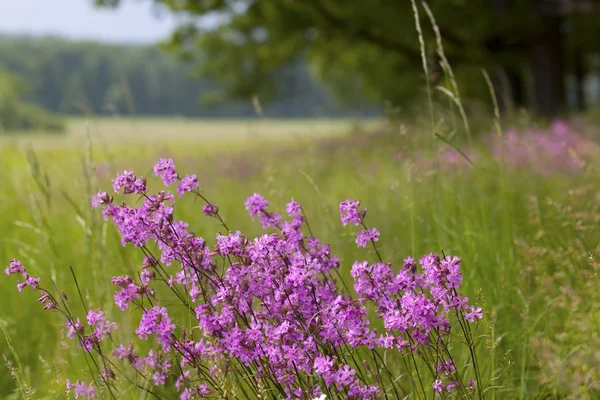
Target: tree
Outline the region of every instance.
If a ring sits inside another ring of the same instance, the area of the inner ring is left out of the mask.
[[[348,82],[358,82],[373,98],[399,104],[413,101],[423,83],[414,79],[420,73],[421,59],[419,44],[416,34],[411,0],[205,0],[149,0],[174,12],[187,15],[189,21],[174,32],[166,47],[182,56],[199,63],[202,72],[218,82],[227,94],[240,97],[267,96],[274,94],[272,71],[279,66],[292,62],[299,56],[308,58],[317,76],[332,83],[337,92],[350,96]],[[563,110],[565,103],[564,86],[567,43],[578,44],[577,30],[565,31],[565,24],[575,21],[585,21],[586,33],[599,37],[600,23],[597,0],[430,0],[429,5],[435,15],[444,40],[447,56],[459,76],[467,77],[461,82],[468,92],[481,90],[483,82],[473,78],[473,72],[485,68],[495,73],[499,93],[511,93],[511,101],[517,104],[523,103],[525,76],[530,76],[532,83],[530,104],[540,115],[551,115]],[[435,56],[431,29],[423,29],[429,50],[428,58],[435,79],[441,79]],[[116,7],[122,0],[96,0],[99,5]],[[426,16],[421,10],[421,26],[430,28]]]
[[[39,130],[51,132],[61,132],[64,128],[62,121],[36,106],[22,101],[21,97],[28,89],[27,84],[21,79],[14,76],[0,68],[0,132],[5,133],[9,133],[26,130]]]
[[[28,83],[31,90],[23,93],[23,100],[34,102],[51,112],[67,114],[94,113],[103,114],[173,115],[195,117],[256,117],[256,111],[250,101],[230,100],[209,104],[210,92],[217,87],[215,82],[192,75],[190,67],[180,60],[154,46],[113,45],[85,42],[73,42],[52,38],[0,37],[0,66]],[[300,59],[293,63],[277,68],[269,78],[273,81],[275,96],[268,102],[261,100],[265,116],[279,117],[346,116],[353,113],[351,107],[342,107],[325,88],[313,79],[304,60]],[[361,110],[377,115],[381,115],[381,108],[360,104]]]

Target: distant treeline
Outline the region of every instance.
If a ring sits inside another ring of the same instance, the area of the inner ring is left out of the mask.
[[[0,64],[0,134],[30,131],[60,132],[64,131],[65,125],[61,119],[42,109],[42,107],[30,102],[24,101],[22,97],[26,93],[27,83],[22,79],[5,71]]]
[[[41,106],[48,111],[63,114],[76,114],[90,112],[101,114],[173,115],[195,117],[249,117],[257,115],[257,106],[250,101],[203,101],[215,88],[211,82],[193,75],[190,66],[153,46],[113,45],[84,42],[73,42],[51,38],[0,37],[0,66],[24,79],[30,86],[24,98]],[[307,65],[300,61],[275,71],[277,96],[260,106],[265,115],[280,117],[293,117],[340,116],[362,114],[376,115],[380,112],[377,107],[358,107],[351,109],[341,106],[327,89],[311,78]]]

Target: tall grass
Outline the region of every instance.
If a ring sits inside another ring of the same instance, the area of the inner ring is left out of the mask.
[[[262,192],[280,208],[292,195],[308,210],[312,229],[330,241],[334,250],[342,257],[342,273],[349,279],[349,262],[362,256],[336,222],[337,203],[349,196],[369,205],[369,217],[376,221],[382,236],[382,251],[396,264],[409,254],[420,254],[433,250],[462,255],[466,295],[485,303],[484,346],[477,350],[485,382],[495,387],[489,398],[540,398],[551,393],[559,397],[587,390],[589,398],[594,398],[594,380],[580,378],[578,387],[561,386],[551,379],[542,379],[549,363],[556,372],[561,364],[575,376],[586,376],[577,363],[568,361],[569,347],[583,346],[585,337],[574,328],[586,322],[585,313],[597,309],[583,286],[587,272],[593,272],[583,253],[597,253],[598,234],[592,229],[581,231],[581,223],[587,226],[598,218],[593,212],[578,214],[571,209],[567,217],[546,206],[546,198],[575,208],[572,192],[580,193],[577,201],[596,202],[597,185],[593,170],[584,170],[575,178],[557,173],[546,177],[529,170],[502,169],[491,157],[479,159],[475,168],[426,170],[416,158],[398,161],[397,152],[420,147],[422,127],[413,127],[402,135],[396,128],[372,137],[366,134],[346,138],[297,143],[293,145],[252,147],[245,152],[217,153],[221,158],[245,160],[236,167],[219,169],[211,150],[181,143],[170,150],[191,171],[198,171],[201,184],[220,207],[226,219],[234,220],[245,232],[259,233],[243,209],[243,200],[254,191]],[[160,153],[149,143],[140,144],[135,154],[111,142],[112,154],[104,154],[99,145],[81,159],[81,151],[37,152],[35,161],[17,149],[5,149],[0,156],[4,167],[0,172],[1,229],[0,256],[5,264],[15,255],[23,259],[37,275],[50,279],[72,296],[77,293],[69,268],[75,271],[87,303],[102,308],[112,303],[112,289],[105,284],[111,276],[129,273],[137,265],[138,255],[120,247],[115,230],[89,211],[88,195],[93,187],[108,187],[112,172],[93,171],[108,159],[119,160],[129,153],[128,161],[108,168],[144,167]],[[62,340],[63,326],[28,296],[17,296],[11,283],[3,279],[0,284],[3,301],[0,313],[13,344],[14,353],[1,344],[0,350],[15,365],[17,355],[26,374],[21,375],[40,397],[62,392],[65,378],[86,369],[83,359]],[[533,272],[525,273],[533,264],[539,277],[557,273],[557,260],[577,243],[579,256],[565,254],[579,274],[567,270],[565,279],[585,307],[564,306],[559,319],[543,300],[547,296],[561,297],[542,284],[531,285]],[[190,201],[181,208],[179,218],[188,220],[198,235],[210,234],[215,226],[200,216],[200,205]],[[531,262],[531,249],[542,234],[545,246],[555,252],[553,258],[539,257]],[[1,394],[6,397],[18,383],[8,374],[0,374]],[[573,329],[566,332],[568,340],[555,341],[563,329],[558,322],[564,319],[572,322]],[[588,362],[584,368],[588,375],[596,373],[598,366]],[[127,328],[127,319],[116,321]],[[587,212],[586,205],[579,205],[580,212]],[[531,223],[534,214],[539,222]],[[416,153],[404,151],[406,157]]]

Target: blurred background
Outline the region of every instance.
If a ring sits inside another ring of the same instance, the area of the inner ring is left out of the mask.
[[[60,0],[50,1],[3,1],[0,7],[0,90],[3,98],[0,114],[4,131],[27,129],[29,125],[48,130],[61,130],[60,117],[85,114],[108,115],[231,118],[251,118],[259,115],[274,118],[371,117],[383,116],[392,108],[400,108],[409,114],[425,106],[426,88],[422,56],[410,1],[389,2],[373,1],[244,1]],[[502,111],[525,109],[544,117],[593,108],[600,102],[600,52],[598,20],[599,3],[592,0],[497,0],[487,1],[433,1],[429,4],[443,38],[445,57],[454,70],[464,103],[482,102],[489,106],[489,88],[480,72],[484,68],[490,76]],[[428,78],[433,85],[444,84],[445,75],[436,48],[434,30],[424,10],[420,12],[426,45],[424,56],[429,67]]]
[[[172,157],[180,174],[197,174],[204,194],[217,205],[228,224],[250,236],[264,233],[244,211],[244,199],[255,192],[263,194],[278,213],[292,196],[303,205],[313,231],[341,257],[341,276],[349,281],[352,262],[371,256],[355,248],[353,233],[339,225],[338,204],[345,199],[360,199],[369,210],[369,224],[381,230],[380,252],[396,266],[406,257],[441,251],[463,257],[464,294],[483,306],[485,317],[478,349],[482,374],[491,399],[600,399],[600,262],[600,185],[598,178],[600,127],[600,0],[0,0],[0,268],[17,258],[48,287],[78,297],[69,266],[77,276],[89,308],[102,307],[121,326],[114,340],[130,342],[140,315],[117,312],[109,278],[134,272],[144,256],[133,248],[122,248],[117,230],[90,207],[90,194],[110,190],[116,171],[131,170],[148,177],[150,190],[161,190],[151,167],[161,157]],[[0,398],[64,399],[65,379],[87,379],[85,359],[64,336],[64,320],[42,309],[32,292],[17,293],[13,279],[0,278]],[[194,232],[212,244],[219,228],[191,198],[177,201],[176,218],[187,221]],[[80,302],[71,300],[74,313],[84,313]],[[173,387],[163,398],[176,398]],[[130,398],[142,398],[131,387]]]

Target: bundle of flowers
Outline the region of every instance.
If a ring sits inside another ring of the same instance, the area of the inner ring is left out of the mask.
[[[494,134],[489,134],[482,139],[482,147],[459,146],[459,149],[448,146],[441,147],[434,155],[419,151],[407,156],[401,153],[396,154],[396,159],[414,164],[414,170],[423,173],[435,173],[440,167],[449,171],[466,170],[478,165],[486,158],[481,155],[488,152],[494,160],[501,162],[514,169],[524,169],[540,175],[549,175],[558,173],[567,174],[577,174],[583,172],[589,164],[600,155],[600,146],[593,140],[583,133],[582,127],[559,120],[555,120],[548,129],[541,129],[531,128],[523,130],[513,128],[505,130],[502,135]]]
[[[591,159],[598,154],[600,149],[596,143],[587,138],[571,125],[561,120],[555,120],[547,130],[535,129],[530,129],[523,131],[512,129],[507,130],[502,137],[492,135],[488,139],[490,150],[495,157],[504,160],[509,166],[527,168],[540,174],[549,174],[557,172],[568,173],[574,173],[582,170]]]
[[[331,249],[313,234],[302,206],[292,199],[285,207],[286,216],[270,211],[268,201],[256,193],[244,202],[251,217],[258,220],[267,233],[251,238],[229,228],[217,207],[200,192],[196,175],[180,176],[171,160],[161,159],[153,169],[166,187],[176,186],[176,195],[165,189],[151,194],[144,179],[127,170],[113,179],[115,195],[136,196],[136,207],[118,202],[105,191],[92,196],[92,207],[101,207],[105,220],[111,220],[120,233],[122,245],[138,247],[144,256],[136,275],[112,277],[116,308],[137,315],[136,339],[121,343],[116,340],[117,324],[109,320],[112,310],[86,309],[86,316],[75,316],[67,298],[42,287],[40,278],[30,276],[20,261],[12,260],[5,273],[24,277],[17,290],[28,287],[39,292],[42,308],[59,313],[66,321],[66,335],[76,343],[87,358],[93,378],[67,382],[67,391],[77,398],[121,398],[123,385],[145,391],[154,398],[171,398],[176,394],[182,399],[212,398],[311,399],[383,399],[411,397],[430,398],[452,394],[462,398],[484,398],[473,333],[483,313],[459,293],[462,281],[461,258],[430,253],[417,261],[408,256],[398,267],[385,261],[377,244],[381,237],[377,229],[367,226],[367,212],[360,202],[347,200],[340,204],[341,223],[357,227],[356,246],[373,248],[374,261],[355,261],[350,269],[354,288],[348,287],[340,275],[341,262]],[[204,202],[203,214],[220,222],[221,230],[212,244],[192,232],[186,222],[173,218],[178,196],[196,196]]]

